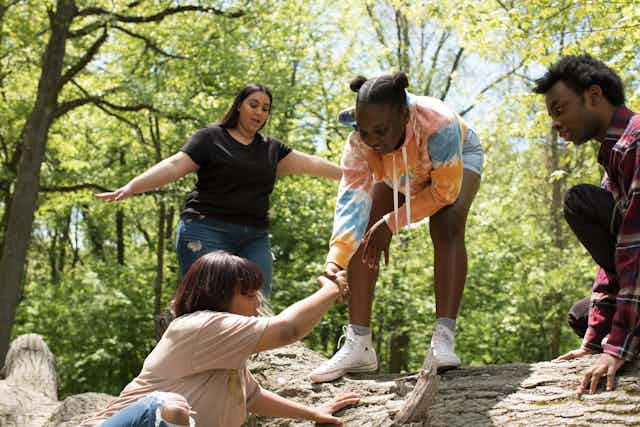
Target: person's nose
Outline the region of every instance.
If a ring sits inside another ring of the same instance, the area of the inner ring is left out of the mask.
[[[557,130],[561,130],[562,124],[558,118],[556,118],[552,120],[552,127]]]

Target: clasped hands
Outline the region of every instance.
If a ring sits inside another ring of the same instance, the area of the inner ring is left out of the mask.
[[[384,252],[385,260],[385,265],[388,265],[389,259],[389,246],[393,235],[385,220],[381,219],[370,228],[365,235],[362,242],[363,249],[362,262],[366,264],[373,269],[379,269],[380,254]],[[347,302],[349,294],[349,286],[347,278],[346,270],[332,262],[328,262],[325,267],[324,276],[335,282],[340,289],[340,296],[336,302],[343,303]]]

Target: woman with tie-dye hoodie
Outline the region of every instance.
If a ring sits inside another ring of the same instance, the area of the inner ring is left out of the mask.
[[[309,377],[316,382],[330,381],[350,372],[363,372],[377,369],[377,359],[371,343],[371,308],[381,252],[388,264],[389,246],[392,236],[408,225],[429,217],[431,237],[434,245],[436,312],[436,322],[431,342],[437,367],[441,370],[458,366],[461,362],[454,352],[455,322],[466,279],[467,257],[464,239],[467,215],[480,184],[484,155],[478,138],[461,117],[439,99],[407,94],[408,80],[404,72],[371,79],[356,77],[349,86],[357,93],[356,108],[340,113],[340,122],[354,126],[354,131],[349,136],[342,158],[343,175],[337,198],[333,230],[325,273],[331,276],[346,268],[350,291],[349,316],[345,345],[331,358],[313,371]]]

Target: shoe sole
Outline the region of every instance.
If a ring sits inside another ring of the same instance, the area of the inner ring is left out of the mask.
[[[310,380],[315,383],[319,383],[332,381],[341,377],[349,373],[358,373],[369,372],[377,370],[378,366],[377,362],[372,364],[361,367],[344,370],[337,370],[333,371],[320,375],[316,375],[310,374],[309,377]]]
[[[459,368],[459,365],[452,365],[450,366],[443,366],[437,367],[437,374],[442,374],[448,371],[453,370]]]

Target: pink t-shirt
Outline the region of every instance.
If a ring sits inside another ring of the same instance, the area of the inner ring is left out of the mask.
[[[269,318],[241,316],[225,312],[200,311],[179,317],[172,322],[154,349],[148,356],[139,375],[124,388],[120,395],[112,400],[106,408],[83,422],[81,426],[98,426],[113,414],[155,391],[173,392],[181,395],[191,404],[197,426],[226,427],[241,426],[247,415],[247,407],[260,395],[261,389],[245,365],[247,359],[254,352],[260,338],[269,322]]]

